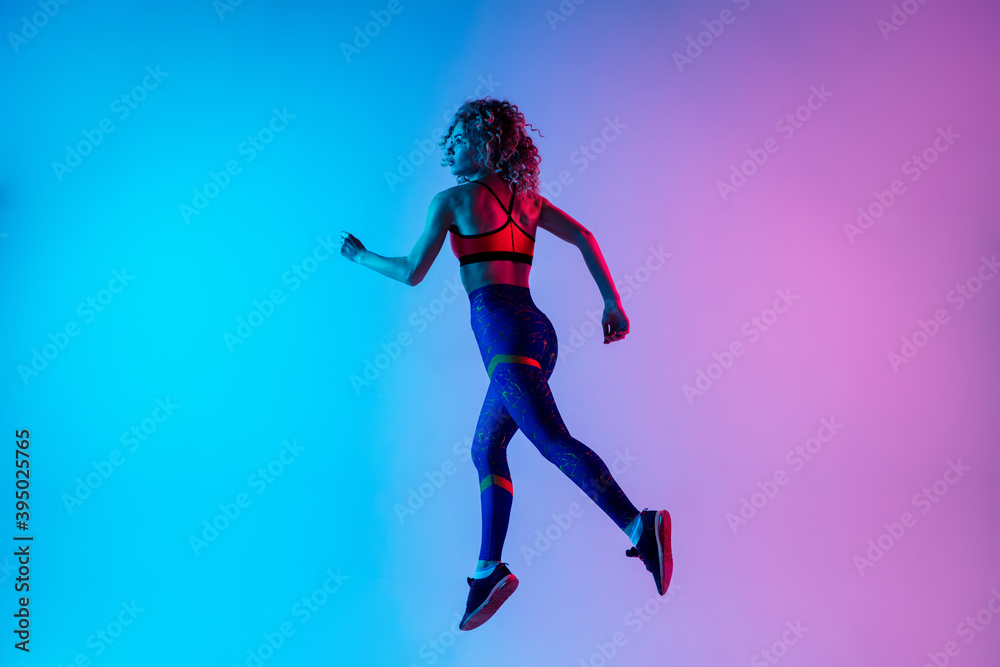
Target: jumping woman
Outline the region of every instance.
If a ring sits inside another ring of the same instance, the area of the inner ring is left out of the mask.
[[[342,231],[341,256],[412,287],[424,279],[450,230],[452,250],[460,263],[461,280],[470,298],[471,324],[489,380],[471,451],[480,481],[482,528],[481,548],[460,629],[471,630],[488,620],[515,590],[519,582],[500,558],[512,507],[512,486],[506,453],[507,445],[518,429],[612,519],[635,545],[625,555],[639,557],[653,576],[659,595],[666,593],[673,570],[668,511],[637,510],[614,479],[606,464],[595,452],[571,436],[561,418],[548,383],[557,358],[557,338],[549,318],[533,303],[528,284],[536,232],[540,228],[579,248],[605,300],[602,323],[605,344],[620,340],[629,332],[629,323],[604,258],[592,233],[537,192],[540,159],[517,106],[489,98],[466,102],[456,113],[448,131],[440,141],[445,153],[441,166],[447,166],[460,184],[438,193],[431,201],[423,233],[407,257],[384,257],[370,251],[353,235]]]

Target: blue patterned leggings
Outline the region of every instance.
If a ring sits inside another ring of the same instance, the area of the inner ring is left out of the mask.
[[[512,498],[512,489],[506,451],[512,437],[519,428],[546,459],[557,466],[623,530],[639,514],[615,480],[606,464],[596,453],[570,435],[560,415],[548,384],[557,356],[557,338],[550,320],[534,304],[528,288],[509,284],[490,284],[470,293],[471,323],[490,381],[472,445],[472,458],[480,478],[482,529],[480,560],[499,560],[508,527]]]

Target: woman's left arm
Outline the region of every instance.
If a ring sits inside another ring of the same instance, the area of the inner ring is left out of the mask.
[[[346,231],[342,231],[341,255],[388,277],[408,285],[415,286],[422,281],[440,250],[452,220],[452,213],[445,196],[445,192],[441,192],[434,197],[429,207],[425,229],[407,257],[385,257],[366,249],[360,241]]]

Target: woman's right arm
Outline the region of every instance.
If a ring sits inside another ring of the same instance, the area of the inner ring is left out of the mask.
[[[542,207],[537,226],[544,229],[561,239],[579,248],[587,266],[599,288],[606,306],[611,305],[621,307],[621,301],[599,246],[593,234],[585,227],[566,213],[551,203],[547,198],[542,197]]]
[[[598,244],[593,234],[577,221],[542,196],[542,208],[537,226],[549,231],[559,238],[578,247],[583,255],[585,262],[600,290],[604,301],[602,324],[605,344],[623,339],[629,332],[630,323],[623,310],[620,298]]]

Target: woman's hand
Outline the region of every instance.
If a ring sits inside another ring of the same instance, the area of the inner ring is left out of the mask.
[[[612,303],[607,303],[604,310],[602,321],[602,326],[604,334],[604,342],[605,344],[622,339],[629,331],[629,321],[622,308],[620,302],[614,302]]]
[[[342,256],[351,261],[359,263],[360,255],[367,250],[357,238],[345,231],[341,231],[341,245],[340,252]]]

